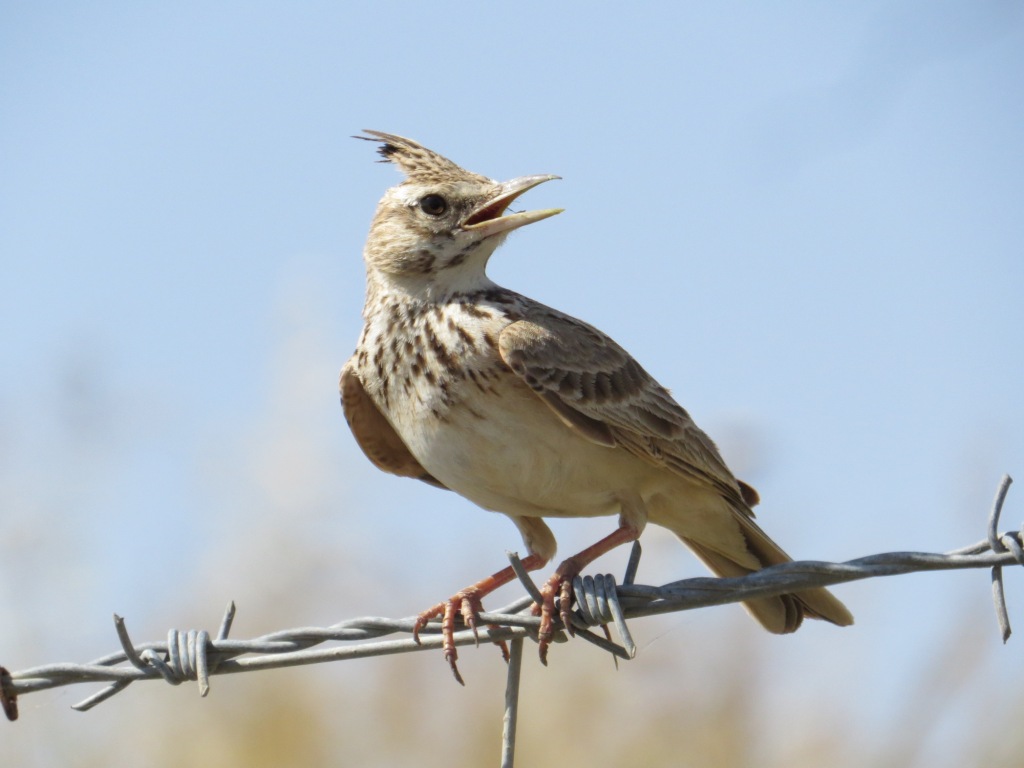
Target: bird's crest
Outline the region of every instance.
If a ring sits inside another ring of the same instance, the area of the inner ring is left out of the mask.
[[[355,138],[382,143],[377,152],[384,158],[380,162],[394,163],[413,181],[431,183],[458,180],[474,180],[488,182],[487,178],[466,170],[446,158],[408,138],[373,130],[363,129],[367,136],[353,136]]]

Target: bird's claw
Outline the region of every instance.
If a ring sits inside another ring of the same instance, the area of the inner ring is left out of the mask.
[[[443,602],[438,604],[419,614],[413,628],[413,639],[419,644],[419,633],[433,619],[441,617],[442,648],[444,657],[448,663],[455,678],[461,685],[465,684],[457,665],[458,655],[454,639],[456,628],[456,618],[461,617],[462,623],[473,632],[477,644],[479,646],[478,615],[483,609],[481,595],[475,590],[471,588],[460,592]],[[494,641],[500,648],[505,661],[509,661],[509,653],[505,641]]]
[[[572,582],[572,575],[556,571],[549,579],[541,589],[543,600],[540,606],[535,606],[534,612],[540,614],[541,622],[538,635],[540,661],[547,665],[547,652],[555,633],[554,618],[556,614],[556,595],[558,599],[557,614],[563,626],[570,635],[575,634],[571,620],[571,611],[573,599]]]

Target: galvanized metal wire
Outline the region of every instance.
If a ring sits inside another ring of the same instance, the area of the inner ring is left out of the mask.
[[[420,639],[380,639],[392,634],[412,634],[416,617],[397,619],[370,617],[355,618],[326,627],[307,627],[283,630],[248,640],[228,639],[235,612],[234,603],[228,604],[215,637],[205,631],[170,631],[164,641],[134,644],[121,617],[113,616],[120,650],[84,664],[65,663],[51,664],[10,672],[0,666],[0,703],[10,721],[17,718],[17,696],[76,683],[107,683],[102,689],[71,706],[84,712],[140,680],[162,679],[174,685],[196,680],[201,697],[210,691],[210,676],[411,652],[441,649],[440,623],[432,623],[420,632]],[[573,581],[575,604],[570,632],[627,661],[637,652],[626,621],[650,615],[701,608],[870,578],[926,571],[990,568],[994,603],[1000,631],[1005,643],[1011,632],[1004,593],[1003,567],[1024,564],[1024,529],[998,534],[999,521],[1011,479],[1005,475],[999,485],[989,517],[986,540],[946,553],[896,552],[873,555],[845,562],[799,561],[773,566],[740,578],[692,578],[657,586],[633,584],[642,549],[635,544],[621,585],[609,574],[580,576]],[[529,611],[540,592],[514,553],[508,556],[528,594],[508,606],[479,615],[480,641],[512,641],[507,683],[502,765],[512,767],[523,638],[536,638],[540,620]],[[456,646],[478,643],[472,629],[455,633]],[[614,625],[621,643],[612,642],[607,626]],[[604,637],[590,629],[599,626],[604,630]],[[564,631],[555,640],[566,642]]]

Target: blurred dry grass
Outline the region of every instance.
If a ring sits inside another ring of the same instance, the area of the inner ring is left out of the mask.
[[[212,627],[227,596],[239,601],[238,637],[290,626],[330,622],[361,613],[408,614],[457,586],[448,574],[477,577],[476,568],[500,564],[500,544],[470,554],[454,569],[450,553],[428,547],[425,554],[400,543],[408,511],[368,522],[365,484],[378,481],[345,438],[340,414],[323,412],[322,388],[329,387],[340,359],[314,331],[324,321],[288,304],[289,331],[281,342],[266,411],[254,426],[216,425],[194,446],[196,482],[207,505],[179,522],[206,544],[181,549],[188,584],[166,584],[144,568],[146,539],[133,542],[133,556],[89,536],[81,519],[60,528],[78,498],[105,498],[94,486],[107,477],[116,490],[117,466],[131,451],[110,438],[120,430],[100,381],[74,388],[66,397],[99,397],[108,413],[92,437],[82,436],[80,421],[56,430],[51,436],[71,467],[84,455],[94,471],[61,488],[46,472],[26,471],[12,460],[2,470],[5,516],[0,521],[0,597],[6,621],[0,624],[0,661],[14,669],[63,657],[81,660],[112,650],[113,637],[105,618],[112,606],[125,613],[136,640],[161,636],[171,615],[182,625]],[[1014,766],[1022,764],[1024,738],[1015,724],[1024,713],[1024,693],[999,677],[1002,659],[983,589],[942,591],[938,576],[929,584],[954,619],[937,636],[916,625],[911,604],[896,626],[870,621],[845,631],[813,625],[790,638],[768,637],[735,609],[643,620],[634,626],[641,648],[638,658],[615,671],[609,658],[580,641],[555,647],[546,670],[530,654],[525,663],[517,758],[521,766],[864,766]],[[87,693],[83,688],[24,697],[21,722],[0,729],[5,766],[408,766],[495,765],[499,754],[505,669],[496,650],[486,647],[461,654],[467,688],[456,686],[438,654],[417,654],[214,679],[210,697],[200,701],[193,686],[137,685],[84,716],[65,709]],[[886,657],[885,640],[869,645],[869,638],[919,631],[914,657]],[[863,621],[870,608],[865,597],[900,585],[888,580],[884,585],[851,587],[844,595]],[[395,494],[379,504],[397,509],[416,491],[397,480],[384,480]],[[648,556],[664,565],[669,545],[654,533]],[[7,459],[20,451],[15,431],[4,444]],[[872,690],[890,671],[899,683]]]

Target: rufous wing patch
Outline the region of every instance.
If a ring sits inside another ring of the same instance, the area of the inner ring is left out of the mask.
[[[446,488],[425,470],[411,453],[401,438],[369,397],[355,371],[346,365],[341,374],[339,386],[344,414],[350,428],[359,446],[370,461],[381,470],[398,476],[415,478],[441,488]]]

